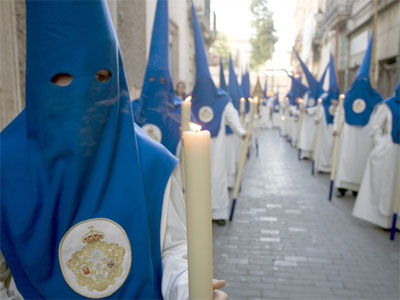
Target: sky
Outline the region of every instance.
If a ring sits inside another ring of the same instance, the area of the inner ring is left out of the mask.
[[[249,7],[251,3],[251,0],[211,0],[211,10],[216,12],[217,20],[217,30],[223,32],[233,39],[246,39],[250,38],[252,32],[251,23],[251,13]],[[288,52],[291,50],[294,42],[294,26],[293,17],[295,5],[297,0],[269,0],[268,3],[269,8],[273,13],[274,23],[277,35],[279,39],[275,46],[275,51],[272,64],[277,68],[281,67],[286,69],[290,68],[290,64]]]

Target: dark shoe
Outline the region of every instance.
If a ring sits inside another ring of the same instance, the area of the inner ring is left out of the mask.
[[[215,220],[215,221],[217,225],[222,227],[226,225],[226,221],[224,220]]]
[[[352,191],[353,196],[356,197],[357,197],[358,193],[357,191]]]
[[[341,198],[344,197],[345,194],[347,190],[345,189],[339,188],[335,194],[335,195],[337,198]]]

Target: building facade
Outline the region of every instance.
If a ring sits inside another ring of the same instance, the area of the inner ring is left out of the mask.
[[[0,7],[0,117],[0,129],[4,128],[25,106],[25,5],[24,0],[0,0]],[[157,0],[107,0],[114,26],[118,36],[123,57],[125,69],[132,99],[137,98],[140,94],[149,52],[156,5]],[[186,85],[186,91],[190,92],[194,84],[195,69],[194,60],[194,42],[193,38],[190,0],[169,0],[170,30],[171,73],[175,84],[179,81],[183,81]],[[207,47],[211,45],[215,38],[215,32],[210,28],[214,25],[210,10],[210,0],[196,0],[195,3]]]
[[[356,75],[368,43],[371,33],[375,30],[375,53],[371,64],[372,76],[371,81],[373,85],[381,94],[385,98],[392,94],[399,79],[400,69],[400,0],[324,0],[302,1],[298,0],[298,5],[305,5],[314,19],[314,26],[307,30],[307,23],[300,19],[296,24],[299,32],[296,39],[295,49],[303,49],[305,40],[301,35],[305,32],[311,37],[311,52],[309,56],[304,58],[314,75],[319,78],[328,62],[330,52],[334,57],[338,80],[341,92],[346,91],[351,85]],[[300,70],[298,66],[294,61],[295,69]],[[376,14],[376,22],[374,26],[374,18]],[[327,81],[324,86],[327,88]]]

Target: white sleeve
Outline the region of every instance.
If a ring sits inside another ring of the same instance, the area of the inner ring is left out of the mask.
[[[379,139],[379,138],[383,136],[383,131],[385,126],[385,122],[387,119],[388,112],[388,108],[386,105],[378,104],[373,113],[371,116],[371,131],[370,133],[374,143],[376,145]]]
[[[161,224],[161,244],[163,271],[162,282],[162,295],[165,300],[180,300],[189,298],[188,283],[188,278],[186,228],[186,207],[182,192],[182,188],[180,174],[178,165],[173,172],[169,180],[164,193]]]
[[[307,114],[311,115],[315,114],[317,110],[317,106],[313,106],[315,107],[310,107],[306,108]]]
[[[246,131],[242,126],[240,122],[239,114],[238,113],[231,102],[229,102],[225,107],[223,114],[223,116],[225,119],[226,124],[239,136],[243,136],[246,132]]]
[[[317,121],[317,122],[321,120],[322,116],[323,112],[324,114],[324,109],[326,109],[321,105],[318,115],[317,112],[315,116],[315,121]],[[318,110],[317,111],[318,113]]]

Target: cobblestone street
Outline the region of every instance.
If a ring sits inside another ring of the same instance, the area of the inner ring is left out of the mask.
[[[214,278],[224,279],[228,282],[225,290],[232,299],[390,299],[399,300],[399,232],[394,242],[389,240],[389,233],[362,221],[353,218],[351,214],[355,199],[350,196],[328,202],[329,176],[318,174],[311,176],[311,161],[298,161],[296,149],[292,148],[275,129],[261,132],[260,157],[256,158],[254,150],[245,168],[241,195],[238,200],[235,217],[232,223],[222,227],[213,224],[214,250]]]

